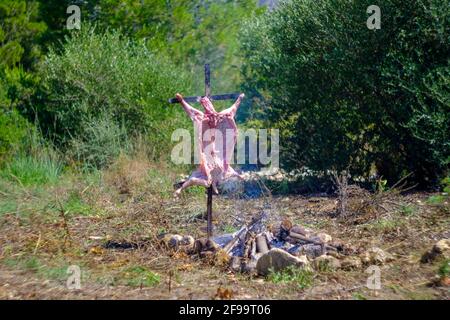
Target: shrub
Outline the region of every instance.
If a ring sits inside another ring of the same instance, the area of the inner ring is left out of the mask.
[[[285,168],[298,168],[304,166],[317,170],[325,170],[334,167],[339,171],[347,169],[356,174],[368,176],[372,165],[392,184],[406,173],[413,172],[416,180],[424,185],[435,184],[448,168],[450,148],[450,119],[449,115],[450,95],[450,50],[449,7],[447,1],[425,0],[406,2],[399,0],[386,0],[378,3],[381,9],[381,30],[370,30],[366,27],[367,9],[372,1],[338,0],[295,0],[281,2],[278,9],[245,25],[243,29],[243,50],[246,63],[243,69],[246,80],[245,87],[257,91],[254,95],[266,108],[264,116],[281,129],[281,161]]]
[[[44,98],[39,102],[38,114],[42,130],[60,146],[65,147],[77,146],[75,152],[96,165],[102,165],[106,163],[105,155],[112,155],[115,151],[111,149],[117,145],[116,136],[122,127],[127,129],[127,134],[131,136],[138,133],[146,132],[155,154],[168,154],[167,150],[172,130],[185,125],[187,121],[181,108],[168,105],[167,100],[177,92],[189,92],[189,82],[187,76],[173,65],[167,59],[149,51],[143,42],[133,42],[115,31],[96,34],[94,28],[86,28],[78,33],[74,33],[67,39],[60,53],[51,50],[40,73],[43,80]],[[97,146],[101,148],[99,156],[93,155],[95,159],[88,158],[86,153],[95,152],[93,142],[88,146],[91,133],[96,143],[106,140],[108,146]],[[106,118],[112,122],[107,123]]]
[[[83,131],[70,141],[69,159],[82,162],[85,168],[101,168],[109,165],[123,152],[127,152],[131,147],[127,132],[125,128],[112,120],[108,117],[103,117],[81,121]]]
[[[8,157],[19,147],[21,142],[24,138],[26,134],[27,122],[15,109],[8,111],[0,109],[0,160]]]
[[[21,95],[25,96],[30,92],[31,88],[23,89],[29,85],[24,83],[30,79],[30,75],[26,73],[21,69],[5,69],[0,71],[0,160],[4,161],[21,148],[23,141],[27,134],[30,128],[29,124],[16,108]]]

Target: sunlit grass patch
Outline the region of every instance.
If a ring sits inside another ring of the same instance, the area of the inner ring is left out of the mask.
[[[3,264],[9,268],[20,269],[33,272],[39,277],[46,279],[61,281],[65,281],[69,275],[67,271],[70,264],[67,262],[60,259],[55,259],[50,263],[43,260],[33,255],[26,255],[28,256],[11,257],[3,260]]]
[[[86,203],[80,196],[79,193],[75,192],[71,192],[67,200],[64,204],[64,210],[70,215],[88,215],[94,212],[93,208]]]
[[[4,214],[17,212],[17,204],[16,200],[8,198],[4,198],[6,199],[0,199],[0,216]]]
[[[273,283],[278,284],[284,284],[291,283],[295,284],[298,288],[303,289],[307,288],[312,286],[314,281],[314,272],[310,270],[300,268],[291,266],[281,271],[270,270],[268,277],[267,275],[267,280]]]
[[[144,286],[145,287],[152,287],[159,284],[161,279],[159,274],[153,272],[144,267],[140,266],[133,267],[127,268],[124,274],[124,278],[127,285],[134,287]]]
[[[222,229],[224,233],[233,233],[237,231],[238,230],[235,226],[227,224],[223,226]]]
[[[416,214],[417,212],[417,208],[411,205],[405,205],[400,208],[400,213],[404,216],[412,216]]]
[[[441,264],[438,270],[438,274],[442,277],[450,277],[450,259],[445,259]]]
[[[387,232],[394,231],[398,228],[404,225],[405,222],[403,220],[395,218],[380,218],[378,219],[373,221],[365,225],[365,228],[370,231],[375,232]]]
[[[6,165],[0,172],[0,176],[11,181],[18,183],[23,186],[37,185],[41,185],[49,183],[56,183],[61,175],[62,169],[61,163],[49,157],[44,157],[18,156],[8,163]]]

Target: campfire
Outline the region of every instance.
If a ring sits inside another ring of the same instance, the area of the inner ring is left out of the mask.
[[[321,256],[333,256],[344,250],[343,244],[332,244],[332,238],[326,233],[316,233],[309,229],[298,225],[293,225],[291,221],[286,219],[278,223],[268,224],[268,212],[264,211],[257,217],[253,218],[249,224],[242,226],[237,232],[210,237],[187,241],[187,236],[173,235],[162,235],[161,240],[169,248],[183,251],[194,257],[211,261],[218,258],[221,262],[226,261],[229,269],[235,272],[245,272],[263,274],[267,274],[270,269],[280,270],[291,265],[302,267],[307,265],[311,261]]]

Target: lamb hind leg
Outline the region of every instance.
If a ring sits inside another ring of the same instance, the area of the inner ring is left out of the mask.
[[[182,186],[175,191],[174,196],[177,197],[180,195],[181,191],[191,186],[196,185],[207,187],[209,187],[208,181],[205,179],[195,177],[191,177],[183,183]]]

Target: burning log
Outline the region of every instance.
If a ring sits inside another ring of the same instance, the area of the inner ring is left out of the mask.
[[[288,239],[285,239],[290,242],[293,241],[294,243],[295,244],[304,242],[305,243],[311,243],[317,245],[323,246],[324,248],[328,250],[337,251],[337,247],[336,249],[335,247],[324,243],[325,242],[315,240],[315,239],[310,238],[297,233],[291,232],[290,233]]]
[[[235,233],[231,241],[226,244],[223,248],[224,251],[228,253],[230,253],[234,247],[235,247],[239,240],[246,236],[247,231],[248,233],[248,228],[245,226]]]
[[[269,252],[268,244],[266,236],[266,232],[265,234],[258,235],[256,238],[256,252],[261,253],[266,253],[268,250]]]

